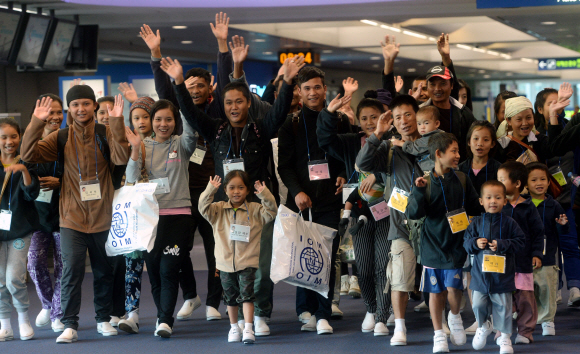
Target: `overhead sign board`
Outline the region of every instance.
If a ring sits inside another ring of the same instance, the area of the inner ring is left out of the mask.
[[[580,57],[575,57],[571,58],[556,58],[538,59],[538,70],[544,71],[561,70],[576,69],[580,69]]]
[[[477,0],[476,4],[478,9],[501,8],[529,7],[546,6],[573,5],[580,5],[580,0]]]

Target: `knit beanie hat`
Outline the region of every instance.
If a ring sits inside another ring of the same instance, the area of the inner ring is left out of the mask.
[[[66,97],[67,105],[70,105],[71,102],[78,99],[90,99],[96,102],[96,98],[93,90],[90,86],[86,85],[76,85],[68,90]]]
[[[505,119],[510,118],[523,111],[527,109],[532,109],[533,112],[533,106],[530,100],[523,96],[517,96],[519,97],[510,98],[505,101]]]
[[[140,108],[144,110],[150,115],[151,113],[152,108],[155,102],[152,98],[148,97],[144,96],[146,97],[141,97],[134,101],[130,107],[130,116],[131,118],[132,111],[137,108]]]
[[[392,98],[391,93],[387,90],[380,88],[382,89],[377,89],[377,98],[382,104],[387,105],[387,106],[391,104],[392,100]]]

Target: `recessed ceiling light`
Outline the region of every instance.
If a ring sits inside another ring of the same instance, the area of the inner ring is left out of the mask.
[[[380,25],[381,28],[393,31],[399,33],[401,32],[401,29],[399,28],[394,27],[385,25]]]
[[[274,52],[267,51],[262,53],[264,54],[262,55],[272,55],[273,53]]]
[[[521,61],[529,63],[533,63],[534,61],[532,59],[526,58],[521,58]]]
[[[569,34],[565,36],[568,38],[572,38],[575,36],[573,34]]]
[[[184,40],[186,41],[181,41],[182,44],[192,44],[193,42],[189,40]]]
[[[545,21],[540,23],[542,24],[540,25],[556,25],[556,22],[552,21]]]
[[[364,19],[362,20],[360,20],[360,22],[370,25],[374,26],[378,26],[378,23],[376,22]]]
[[[327,50],[323,50],[322,53],[327,54],[333,53],[333,50],[325,49]]]
[[[417,33],[406,30],[404,30],[403,33],[404,34],[418,38],[423,39],[427,39],[427,36]]]
[[[373,66],[372,64],[373,68],[378,68],[379,66],[379,64],[373,64]]]
[[[433,37],[428,37],[428,40],[431,41],[435,42],[437,40]]]
[[[267,40],[263,39],[257,38],[259,39],[254,39],[253,41],[258,43],[262,43],[266,41]]]
[[[187,29],[187,26],[175,25],[177,26],[172,26],[173,29]]]
[[[568,31],[568,29],[566,28],[560,28],[556,29],[557,32],[561,32]]]
[[[477,71],[479,72],[477,73],[482,74],[486,72],[486,71],[482,69],[481,69]]]
[[[489,75],[485,75],[482,77],[486,79],[492,77]]]
[[[107,62],[112,61],[112,58],[102,58],[104,59],[102,60]]]
[[[350,64],[353,62],[351,61],[343,61],[343,64]]]
[[[483,53],[487,52],[486,51],[486,50],[479,48],[473,47],[472,50],[476,52]]]
[[[506,59],[511,59],[511,55],[503,53],[501,54],[500,55],[500,56]]]
[[[487,53],[487,54],[497,56],[499,56],[499,53],[497,52],[488,50]]]
[[[407,71],[411,73],[416,72],[416,69],[414,68],[408,68]]]
[[[379,56],[373,56],[369,58],[371,59],[369,60],[379,60],[383,58]]]
[[[466,45],[460,44],[456,44],[457,47],[463,49],[467,50],[471,50],[473,48],[471,47]]]

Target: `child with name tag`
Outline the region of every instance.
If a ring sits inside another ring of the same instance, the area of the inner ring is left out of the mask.
[[[151,284],[151,290],[157,309],[157,323],[154,335],[166,338],[172,337],[173,315],[178,297],[180,269],[184,257],[189,257],[190,246],[192,236],[190,230],[193,226],[189,188],[189,175],[188,171],[189,159],[195,148],[198,136],[186,121],[183,125],[183,134],[179,136],[173,135],[176,126],[175,119],[179,114],[178,110],[170,101],[162,99],[156,102],[151,109],[152,125],[155,136],[144,138],[145,152],[145,159],[143,159],[141,147],[141,138],[126,127],[126,135],[132,147],[131,157],[127,165],[126,178],[127,183],[134,183],[140,178],[143,162],[148,175],[149,183],[158,183],[155,193],[159,204],[159,221],[156,238],[153,249],[144,255]]]
[[[36,327],[42,327],[50,324],[54,332],[64,332],[64,326],[60,320],[62,315],[61,302],[61,288],[62,266],[61,247],[59,223],[59,207],[60,179],[62,175],[62,170],[58,165],[58,161],[41,164],[36,164],[41,188],[38,197],[35,202],[36,209],[39,215],[39,229],[33,233],[28,254],[28,264],[27,268],[34,284],[39,298],[41,302],[42,308],[36,319]],[[51,104],[50,111],[42,136],[44,138],[54,131],[58,131],[63,120],[62,100],[57,95],[51,94],[40,95],[39,100],[46,96],[53,99]],[[48,269],[47,258],[51,244],[53,248],[54,282],[53,286]]]
[[[255,295],[254,290],[255,274],[259,265],[260,241],[263,226],[275,219],[277,212],[276,202],[273,196],[266,186],[264,182],[256,181],[254,187],[256,196],[260,199],[261,203],[246,201],[252,190],[248,174],[240,170],[235,170],[230,172],[225,176],[223,186],[229,201],[213,202],[214,196],[222,183],[219,176],[211,177],[207,187],[200,197],[199,206],[199,211],[213,227],[216,244],[215,251],[217,268],[220,272],[220,276],[231,326],[228,336],[228,342],[237,342],[241,341],[245,344],[252,344],[256,341],[253,329]],[[242,303],[245,322],[243,330],[238,324],[238,305]]]
[[[516,222],[510,217],[502,213],[502,209],[507,202],[505,185],[495,179],[484,183],[480,190],[481,196],[479,200],[485,211],[483,215],[474,217],[464,235],[464,247],[468,254],[473,255],[472,280],[469,288],[473,291],[473,309],[478,325],[472,344],[474,350],[480,350],[485,347],[487,338],[494,328],[502,333],[496,342],[500,347],[500,354],[514,353],[510,338],[512,331],[512,293],[516,290],[515,283],[515,257],[517,252],[524,247],[525,236]],[[493,327],[490,321],[493,313]]]
[[[18,152],[20,141],[20,128],[13,118],[1,118],[0,123],[0,159],[2,163],[0,170],[0,179],[3,183],[1,197],[0,212],[0,342],[14,339],[14,332],[11,325],[11,314],[13,306],[18,313],[19,332],[21,340],[28,340],[34,337],[34,330],[30,324],[28,312],[29,304],[29,299],[26,281],[26,261],[33,231],[38,230],[38,215],[34,206],[34,200],[38,197],[40,186],[38,176],[32,166],[21,161]]]
[[[514,161],[510,161],[501,165],[498,171],[498,181],[505,185],[508,203],[503,208],[502,213],[513,218],[518,224],[526,237],[524,247],[516,255],[516,265],[515,282],[516,290],[514,294],[514,311],[517,317],[517,327],[518,333],[515,339],[515,344],[528,344],[533,342],[533,332],[537,323],[538,313],[534,292],[533,271],[542,267],[542,263],[544,244],[544,228],[541,217],[531,198],[520,195],[528,180],[528,173],[524,164]]]
[[[467,342],[460,311],[460,307],[463,290],[462,271],[467,255],[463,246],[463,234],[469,224],[467,215],[476,215],[480,214],[479,198],[470,181],[462,172],[456,171],[460,158],[458,142],[454,135],[449,133],[439,133],[432,136],[429,141],[430,157],[435,160],[435,167],[428,176],[417,178],[409,199],[408,214],[410,219],[419,219],[426,216],[420,243],[421,251],[421,263],[424,267],[421,282],[421,291],[430,293],[429,300],[429,308],[435,333],[433,353],[449,352],[447,338],[442,328],[442,317],[446,298],[451,306],[448,318],[451,342],[459,347]]]
[[[544,227],[544,245],[542,267],[533,270],[534,288],[534,293],[537,305],[538,313],[537,323],[542,325],[543,336],[555,336],[555,329],[554,320],[557,308],[556,300],[559,276],[558,271],[558,252],[561,235],[568,232],[569,227],[567,217],[563,208],[552,196],[546,194],[550,181],[550,172],[547,166],[538,162],[526,165],[528,173],[527,186],[533,203],[541,216]]]
[[[440,125],[440,116],[439,109],[434,106],[426,106],[420,108],[416,114],[418,130],[422,137],[414,141],[404,141],[394,138],[391,139],[394,146],[401,147],[403,151],[417,157],[419,166],[421,167],[423,171],[430,171],[434,168],[435,162],[429,157],[429,145],[428,143],[431,136],[445,131],[438,129]]]

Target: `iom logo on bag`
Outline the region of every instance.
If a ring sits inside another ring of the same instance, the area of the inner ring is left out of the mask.
[[[111,244],[114,247],[122,246],[126,246],[131,244],[131,238],[126,238],[123,243],[123,239],[127,234],[128,229],[129,225],[128,215],[126,210],[119,211],[122,205],[118,203],[115,207],[115,211],[112,218],[110,233],[113,237]],[[124,209],[131,209],[131,203],[124,203]]]
[[[321,273],[324,268],[324,259],[321,251],[322,245],[308,237],[306,241],[307,245],[300,254],[300,266],[302,271],[296,274],[296,278],[308,282],[312,282],[316,285],[321,285],[323,280],[316,275]],[[300,238],[301,242],[303,237],[301,234]]]

